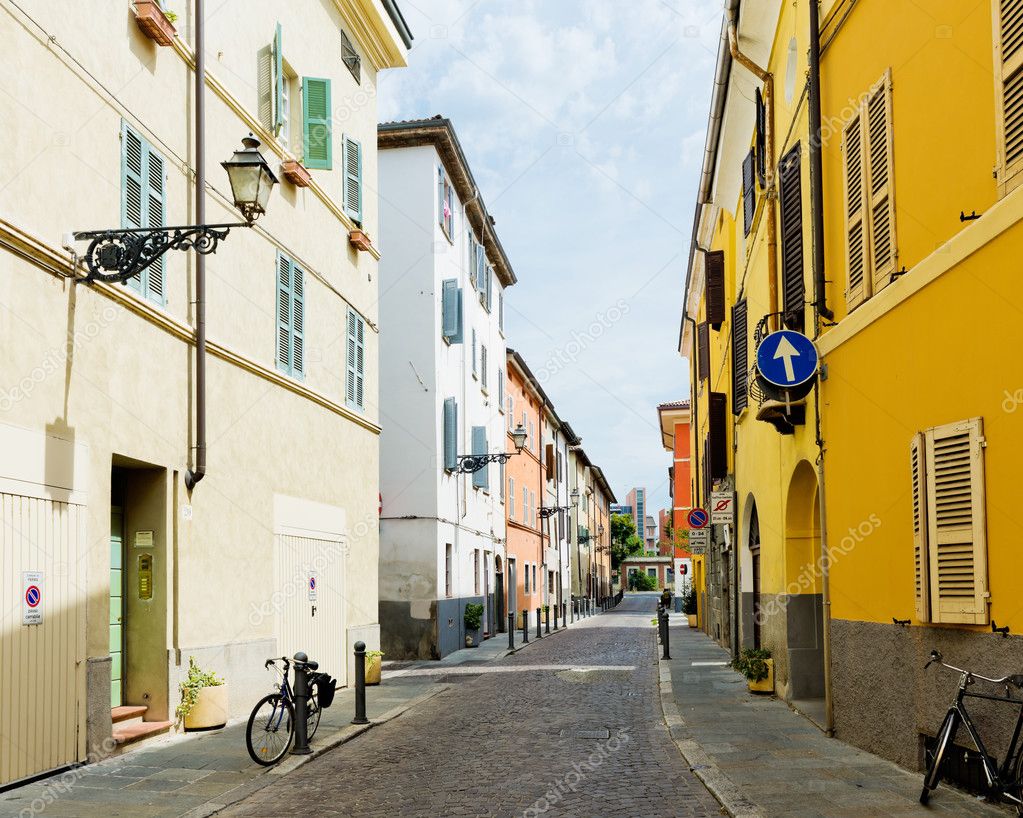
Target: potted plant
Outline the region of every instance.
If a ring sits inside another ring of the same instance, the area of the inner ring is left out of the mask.
[[[698,627],[698,601],[695,589],[691,589],[684,594],[683,611],[687,615],[689,627],[694,628]]]
[[[136,22],[140,30],[148,37],[161,46],[171,46],[176,35],[176,30],[173,24],[177,17],[174,13],[163,9],[159,0],[134,0]]]
[[[478,647],[479,630],[481,626],[484,608],[482,604],[478,603],[468,603],[465,608],[463,619],[466,631],[466,647]]]
[[[751,692],[766,693],[773,693],[774,689],[773,668],[773,661],[770,650],[763,648],[747,648],[742,650],[738,658],[732,662],[732,666],[747,679],[748,687]]]
[[[365,681],[366,685],[378,685],[381,681],[382,657],[385,654],[379,650],[366,650]]]
[[[206,672],[198,666],[194,657],[190,657],[187,677],[178,685],[182,700],[174,711],[186,730],[197,730],[224,727],[228,718],[228,688],[224,681],[213,672]]]

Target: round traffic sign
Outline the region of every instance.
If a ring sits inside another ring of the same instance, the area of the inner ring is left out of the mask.
[[[310,575],[309,580],[309,589],[313,592],[316,588],[316,578]]]
[[[766,335],[756,351],[757,368],[761,376],[769,383],[777,387],[788,388],[804,384],[816,374],[819,360],[817,351],[813,341],[803,334],[792,330],[780,330]]]
[[[36,608],[39,604],[41,600],[41,593],[39,587],[31,584],[26,590],[25,597],[25,601],[29,608]]]
[[[707,511],[701,508],[696,508],[689,511],[687,518],[690,528],[701,529],[707,526],[709,522],[709,516]]]

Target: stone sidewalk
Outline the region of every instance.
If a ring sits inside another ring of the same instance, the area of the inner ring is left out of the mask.
[[[519,629],[511,652],[507,633],[495,635],[476,648],[459,650],[439,661],[385,662],[381,685],[367,688],[367,714],[371,725],[350,725],[354,712],[354,689],[339,689],[331,707],[324,711],[319,729],[311,744],[312,756],[289,756],[273,769],[253,764],[244,745],[247,718],[230,722],[224,729],[206,733],[175,734],[155,739],[119,755],[0,794],[0,818],[42,816],[64,818],[203,818],[269,785],[316,756],[398,716],[448,687],[441,677],[499,659],[537,643],[534,624],[527,646]],[[570,628],[589,620],[583,619],[570,624]]]
[[[819,728],[775,697],[749,693],[745,680],[728,666],[730,655],[700,631],[689,629],[684,615],[671,615],[670,661],[661,661],[661,698],[670,732],[691,767],[735,816],[921,816],[932,815],[991,816],[1006,818],[1008,811],[943,785],[932,794],[928,809],[918,803],[923,774],[908,772],[894,764],[825,735]]]

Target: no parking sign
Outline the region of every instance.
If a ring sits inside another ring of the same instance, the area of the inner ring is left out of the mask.
[[[23,625],[38,625],[43,623],[43,576],[42,572],[27,571],[22,573],[23,581],[23,591],[22,595],[23,609]]]

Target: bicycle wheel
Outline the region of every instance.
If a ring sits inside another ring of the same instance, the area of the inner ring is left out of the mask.
[[[256,763],[265,766],[271,766],[279,761],[286,754],[292,743],[294,724],[292,705],[278,694],[270,694],[260,700],[254,708],[248,721],[246,736],[246,743],[249,754]]]
[[[1014,784],[1009,792],[1017,798],[1023,800],[1023,748],[1017,754],[1014,769]],[[1023,804],[1015,804],[1015,808],[1017,815],[1023,815]]]
[[[953,742],[958,726],[958,713],[954,710],[949,710],[937,735],[937,739],[934,751],[930,754],[927,768],[924,779],[924,785],[919,799],[921,804],[926,805],[929,799],[930,791],[936,788],[940,782],[942,773],[941,767],[948,748]]]
[[[318,728],[322,711],[319,706],[318,695],[314,692],[310,697],[308,702],[307,723],[307,738],[311,741]]]

